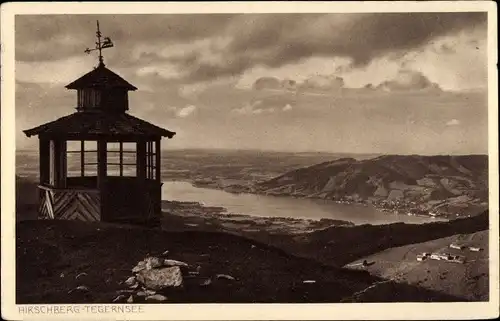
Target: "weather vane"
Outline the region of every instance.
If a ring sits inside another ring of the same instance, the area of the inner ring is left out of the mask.
[[[101,34],[99,26],[99,21],[97,21],[97,30],[96,34],[97,38],[96,47],[93,49],[86,48],[85,53],[89,54],[93,51],[98,50],[99,52],[99,64],[100,66],[104,66],[102,53],[102,49],[109,48],[114,46],[110,38],[108,37],[103,37],[105,38],[101,41],[102,34]]]

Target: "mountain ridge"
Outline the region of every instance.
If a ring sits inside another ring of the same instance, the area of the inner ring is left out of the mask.
[[[294,170],[255,185],[253,190],[258,193],[327,199],[345,202],[355,202],[370,203],[389,210],[409,211],[415,214],[439,214],[445,216],[455,215],[456,216],[469,215],[487,208],[488,196],[488,160],[486,155],[439,156],[404,155],[385,155],[365,160],[357,160],[353,158],[342,158]]]

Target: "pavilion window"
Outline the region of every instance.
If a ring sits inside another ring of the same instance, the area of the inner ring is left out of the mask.
[[[81,145],[81,141],[67,141],[67,162],[68,166],[67,171],[67,177],[77,177],[84,176],[81,169],[82,168]]]
[[[136,142],[107,142],[107,176],[128,176],[135,177],[136,175],[137,156],[136,155]]]
[[[74,177],[97,176],[97,141],[67,141],[67,160],[68,164],[67,175],[69,177]]]
[[[78,90],[78,108],[95,108],[100,106],[101,102],[101,91],[94,89],[82,89]]]

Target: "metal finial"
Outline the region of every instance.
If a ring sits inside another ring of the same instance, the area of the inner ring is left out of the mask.
[[[103,41],[101,41],[102,34],[101,34],[99,25],[99,21],[97,21],[97,29],[96,33],[97,41],[95,44],[95,48],[91,49],[87,48],[85,51],[85,53],[89,54],[93,51],[98,50],[99,52],[99,57],[98,55],[99,62],[99,66],[104,66],[103,58],[102,53],[102,49],[109,48],[114,46],[110,38],[108,37],[104,37]]]

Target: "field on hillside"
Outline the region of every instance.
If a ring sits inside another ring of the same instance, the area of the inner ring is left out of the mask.
[[[384,279],[417,286],[447,294],[465,296],[468,300],[481,301],[487,301],[489,296],[489,277],[488,266],[489,262],[488,231],[481,231],[469,234],[459,234],[426,242],[391,248],[378,253],[361,258],[347,265],[348,269],[365,270],[374,275]],[[423,261],[416,261],[417,254],[425,253],[448,253],[452,255],[465,256],[465,264],[427,259]],[[481,252],[473,252],[467,249],[461,250],[450,248],[449,244],[463,244],[483,248]],[[374,293],[365,293],[364,296],[375,295],[377,290],[375,286],[369,290]],[[365,259],[369,266],[363,267],[362,263]]]

